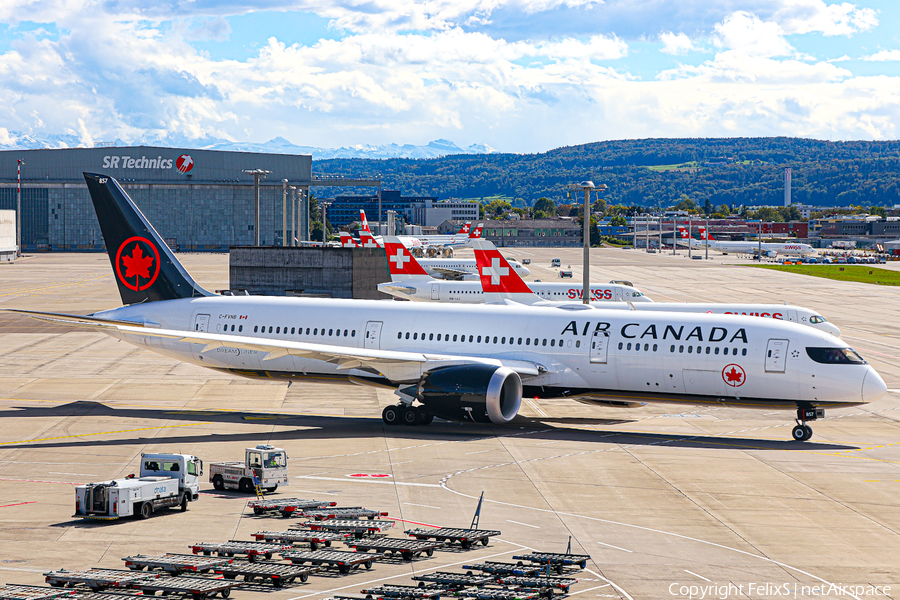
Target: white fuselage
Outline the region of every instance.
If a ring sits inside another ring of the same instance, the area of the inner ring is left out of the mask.
[[[143,322],[149,327],[181,331],[201,331],[265,341],[270,339],[461,357],[487,357],[530,362],[544,367],[540,374],[523,380],[527,396],[629,398],[641,401],[726,402],[749,406],[793,408],[800,402],[812,405],[850,405],[871,401],[884,393],[885,383],[868,364],[820,364],[809,357],[806,348],[847,348],[846,344],[832,335],[788,322],[742,316],[610,310],[592,307],[549,308],[514,305],[499,306],[266,297],[210,297],[141,303],[98,313],[96,317]],[[230,370],[250,376],[373,378],[371,370],[345,369],[326,361],[287,354],[266,360],[267,352],[181,341],[181,336],[155,337],[109,329],[108,333],[137,345],[202,366]]]
[[[451,281],[412,277],[407,279],[399,279],[393,282],[379,284],[378,289],[399,298],[422,302],[453,302],[475,304],[485,303],[485,295],[480,281]],[[605,303],[624,302],[649,303],[654,302],[637,289],[630,286],[611,284],[591,284],[591,295],[592,301]],[[526,282],[527,286],[541,299],[551,301],[581,301],[583,289],[575,284],[553,282]]]
[[[760,245],[758,242],[744,241],[706,240],[692,240],[692,245],[698,248],[702,248],[708,243],[710,249],[725,253],[746,254],[756,254],[761,251],[764,254],[774,253],[777,255],[795,255],[804,256],[816,253],[814,248],[807,244],[795,243],[780,243],[764,242]]]
[[[420,265],[432,276],[441,277],[441,269],[470,273],[473,279],[478,279],[478,273],[475,259],[441,258],[422,258],[417,259]],[[513,267],[520,277],[524,277],[530,275],[530,270],[519,262],[508,259],[509,264]]]

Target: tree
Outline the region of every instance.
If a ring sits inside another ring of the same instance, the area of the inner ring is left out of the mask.
[[[730,206],[726,204],[723,204],[719,207],[718,212],[726,216],[731,214],[731,210]]]
[[[679,202],[674,206],[675,210],[690,212],[697,212],[697,204],[686,195],[682,194],[680,197]]]
[[[799,210],[796,206],[778,207],[778,211],[784,221],[794,221],[801,220],[801,214]]]
[[[570,204],[564,204],[557,207],[557,212],[558,216],[564,216],[562,217],[570,216],[574,216],[573,211],[574,207]]]
[[[553,201],[545,197],[541,197],[535,202],[534,206],[535,214],[539,211],[549,216],[556,216],[557,212],[557,207]],[[543,217],[535,217],[539,219]]]
[[[782,222],[784,219],[778,210],[770,207],[762,207],[754,213],[750,218],[767,222]]]
[[[708,197],[704,203],[704,205],[703,210],[704,214],[708,216],[713,211],[713,207],[711,202]]]
[[[494,200],[487,205],[483,207],[485,216],[490,215],[497,217],[512,209],[512,205],[507,201],[498,198]]]
[[[627,226],[627,221],[624,216],[620,215],[615,215],[610,219],[609,224],[612,226]]]
[[[887,216],[887,211],[884,207],[876,206],[870,206],[868,210],[870,215],[876,215],[886,219]]]
[[[606,212],[607,208],[607,203],[603,198],[599,198],[592,204],[592,211],[600,215],[600,216],[604,216]]]

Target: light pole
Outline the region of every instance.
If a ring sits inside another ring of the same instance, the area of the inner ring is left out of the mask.
[[[21,197],[21,165],[25,164],[23,159],[17,159],[17,199],[16,222],[16,247],[17,257],[22,257],[22,252],[21,247],[22,243],[21,228],[22,220]]]
[[[608,187],[604,184],[595,187],[593,181],[585,181],[578,184],[571,184],[567,186],[569,190],[584,191],[583,219],[583,291],[582,295],[584,304],[590,304],[590,261],[589,257],[590,243],[590,220],[591,216],[590,203],[590,195],[591,191],[605,191]]]
[[[322,241],[325,246],[327,235],[327,222],[326,215],[327,207],[331,204],[328,202],[322,201],[322,213],[323,235]]]
[[[290,246],[296,246],[297,234],[296,207],[297,195],[297,190],[296,186],[290,186],[291,194],[291,233]]]
[[[287,233],[287,209],[286,205],[287,197],[288,182],[287,178],[282,180],[283,192],[282,215],[282,246],[288,246]]]
[[[710,234],[709,222],[708,215],[706,219],[705,240],[705,260],[708,260],[708,254]]]
[[[265,178],[266,175],[271,173],[271,171],[260,169],[250,169],[241,171],[254,177],[255,185],[255,245],[260,246],[260,180]]]
[[[688,246],[688,255],[690,259],[692,256],[692,215],[689,214],[689,219],[688,236],[687,240]]]

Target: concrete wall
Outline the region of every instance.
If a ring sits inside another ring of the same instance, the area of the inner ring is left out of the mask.
[[[230,286],[231,290],[247,290],[250,294],[273,295],[312,295],[339,298],[382,299],[391,297],[376,291],[376,284],[391,280],[383,250],[372,248],[288,247],[232,247],[229,260]]]

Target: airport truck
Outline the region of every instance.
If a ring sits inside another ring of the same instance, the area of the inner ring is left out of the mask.
[[[243,492],[253,492],[255,488],[254,477],[260,487],[267,492],[274,492],[279,485],[289,485],[287,469],[288,456],[284,449],[265,444],[245,449],[245,462],[215,462],[209,464],[209,480],[216,490],[237,489]]]
[[[76,486],[76,506],[75,517],[103,520],[112,520],[132,516],[147,519],[154,513],[165,508],[180,507],[182,511],[188,510],[188,503],[199,499],[199,478],[202,473],[202,461],[193,455],[161,453],[143,453],[141,457],[140,477],[130,476],[109,481]]]

